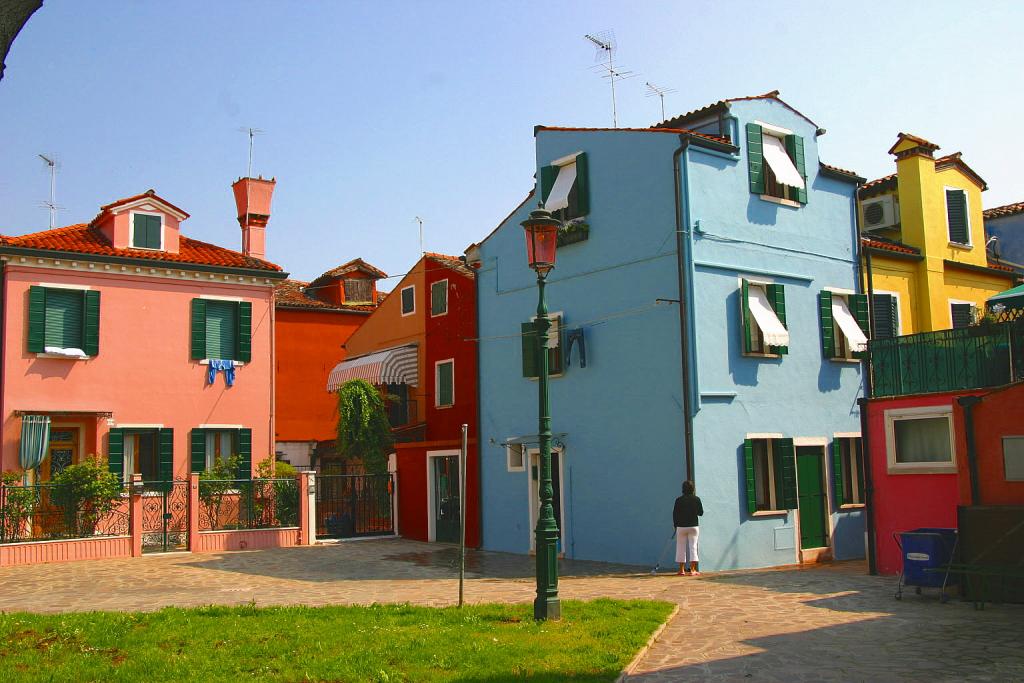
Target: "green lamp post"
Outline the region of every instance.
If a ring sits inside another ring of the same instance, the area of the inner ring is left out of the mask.
[[[537,620],[560,620],[560,603],[558,595],[557,543],[559,532],[554,514],[551,469],[551,436],[548,382],[549,363],[546,342],[551,323],[548,317],[545,299],[545,278],[555,264],[558,231],[561,223],[546,210],[539,208],[532,211],[528,219],[522,222],[525,232],[529,267],[536,271],[539,296],[535,325],[539,396],[539,438],[540,460],[539,485],[539,514],[535,532],[536,544],[536,572],[537,590],[534,605],[534,615]]]

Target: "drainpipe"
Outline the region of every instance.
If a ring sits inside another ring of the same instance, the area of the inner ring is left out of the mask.
[[[692,342],[690,338],[688,322],[692,304],[692,282],[688,270],[692,260],[690,249],[692,236],[689,209],[690,204],[687,165],[679,161],[688,149],[690,140],[684,135],[680,135],[680,145],[673,154],[676,248],[677,246],[677,267],[679,294],[679,317],[680,329],[684,423],[685,457],[688,480],[696,482],[694,463],[692,379],[690,359]],[[684,246],[684,225],[687,239]],[[687,270],[684,272],[684,257]]]
[[[875,517],[873,507],[873,483],[870,438],[867,410],[872,392],[872,370],[871,347],[869,343],[865,359],[862,363],[864,398],[858,399],[860,414],[862,446],[862,457],[865,481],[865,519],[869,575],[877,575],[877,559]],[[873,299],[874,292],[872,263],[870,250],[862,248],[857,201],[859,183],[854,195],[855,248],[857,265],[857,280],[858,288],[863,286],[862,255],[867,274],[867,291],[869,331],[869,338],[874,338],[875,325]]]
[[[966,396],[955,399],[963,409],[964,413],[966,444],[971,496],[970,505],[982,505],[980,489],[974,423],[973,408],[983,400],[981,396]]]

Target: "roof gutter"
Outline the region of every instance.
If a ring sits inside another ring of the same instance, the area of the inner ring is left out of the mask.
[[[289,276],[288,272],[228,266],[211,266],[186,262],[146,259],[45,249],[37,249],[21,247],[3,246],[0,250],[0,255],[26,256],[117,264],[177,270],[184,270],[213,273],[239,275],[272,279],[285,279]]]

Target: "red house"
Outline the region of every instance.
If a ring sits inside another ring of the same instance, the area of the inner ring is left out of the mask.
[[[398,535],[422,541],[458,542],[461,530],[459,515],[461,492],[458,459],[461,441],[461,425],[468,425],[468,446],[465,476],[467,546],[480,545],[477,425],[477,366],[475,273],[457,257],[427,252],[346,343],[346,359],[331,371],[327,389],[334,392],[346,380],[357,377],[367,379],[399,399],[388,409],[396,442],[391,468],[396,474]]]

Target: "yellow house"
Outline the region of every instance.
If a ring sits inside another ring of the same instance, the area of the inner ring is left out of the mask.
[[[873,335],[878,338],[966,326],[972,323],[988,298],[1015,285],[1013,269],[988,259],[980,193],[988,188],[984,180],[962,160],[960,152],[935,159],[936,144],[902,132],[888,152],[896,157],[896,173],[864,184],[859,191],[858,207],[861,231],[861,255],[865,290],[872,293]]]

